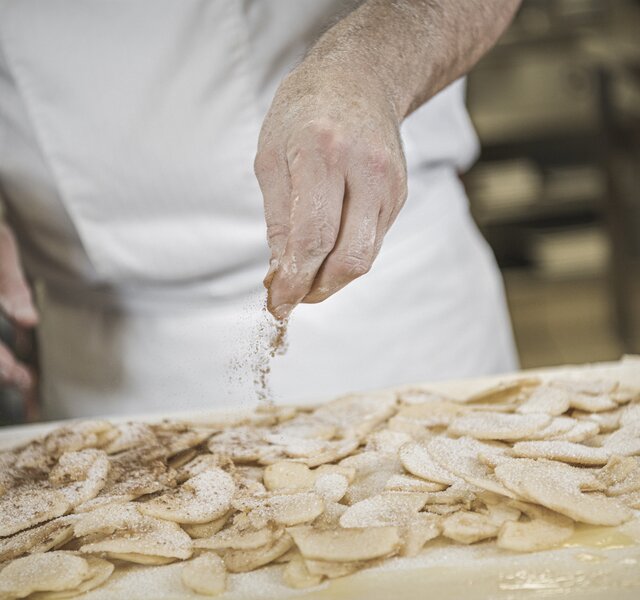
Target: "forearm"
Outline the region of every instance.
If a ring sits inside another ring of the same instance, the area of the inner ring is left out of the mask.
[[[493,45],[508,25],[521,0],[368,0],[325,33],[311,50],[306,60],[323,69],[365,70],[388,100],[399,122],[450,83],[466,73]]]

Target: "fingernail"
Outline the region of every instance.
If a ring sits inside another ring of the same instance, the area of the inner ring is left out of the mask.
[[[281,304],[275,308],[273,312],[275,317],[280,320],[283,320],[289,317],[295,305],[289,304]]]

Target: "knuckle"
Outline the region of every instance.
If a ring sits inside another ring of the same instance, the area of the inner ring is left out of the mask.
[[[367,151],[367,154],[365,160],[367,171],[374,176],[381,177],[388,177],[394,174],[394,161],[390,153],[384,148],[372,148]]]
[[[254,173],[259,180],[263,179],[277,167],[277,154],[273,150],[267,149],[259,149],[254,160]]]
[[[362,276],[369,272],[371,265],[371,255],[354,251],[348,253],[336,255],[333,262],[332,271],[339,280],[351,280]]]
[[[343,136],[338,131],[324,131],[319,136],[318,140],[320,148],[327,158],[332,161],[336,161],[343,157],[346,152],[346,142]]]
[[[286,239],[289,234],[289,228],[286,224],[275,223],[268,226],[267,231],[267,237],[268,243],[271,248],[282,245],[284,239]]]
[[[328,120],[320,120],[312,122],[309,126],[309,133],[312,135],[315,145],[328,162],[332,164],[339,161],[345,154],[347,149],[347,142],[340,126],[333,122]]]
[[[406,187],[407,179],[407,174],[405,165],[404,161],[401,156],[398,160],[393,160],[390,166],[390,175],[394,181],[401,187]]]
[[[313,259],[317,259],[325,257],[332,249],[335,243],[336,235],[332,227],[328,226],[316,229],[306,235],[293,240],[292,244],[295,254],[304,256]]]
[[[276,223],[278,222],[269,224],[268,228],[267,233],[269,237],[279,237],[288,235],[289,231],[289,226],[283,223]]]
[[[297,253],[313,259],[320,258],[327,255],[331,251],[331,246],[326,237],[320,235],[316,235],[297,240],[295,246]]]
[[[391,192],[394,197],[402,197],[406,196],[407,182],[406,172],[403,157],[398,155],[394,151],[382,146],[376,146],[366,149],[361,159],[365,170],[374,181],[385,181]]]
[[[397,174],[392,191],[394,195],[402,206],[407,197],[408,193],[408,187],[406,175],[403,170]]]
[[[408,193],[407,177],[403,165],[393,164],[386,178],[388,182],[388,187],[391,197],[395,203],[403,204]]]

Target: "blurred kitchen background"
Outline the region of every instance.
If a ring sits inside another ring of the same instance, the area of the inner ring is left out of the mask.
[[[624,353],[640,353],[640,0],[524,0],[521,11],[500,43],[469,75],[468,104],[482,143],[482,158],[464,178],[476,220],[495,252],[504,275],[522,367],[617,359]]]

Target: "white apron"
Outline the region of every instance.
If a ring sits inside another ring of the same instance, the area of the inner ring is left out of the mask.
[[[0,184],[8,215],[17,232],[29,273],[38,281],[41,313],[40,344],[45,408],[51,417],[175,410],[255,403],[252,367],[263,317],[259,307],[268,255],[261,197],[251,169],[260,125],[281,77],[301,58],[308,45],[346,3],[332,0],[179,0],[91,0],[0,0]],[[455,173],[473,161],[477,143],[463,105],[463,82],[457,82],[410,117],[402,128],[409,171],[409,199],[370,273],[322,304],[298,307],[291,319],[288,354],[273,361],[271,383],[276,400],[301,402],[343,392],[407,382],[505,371],[516,365],[501,283],[491,254],[469,217],[465,195]]]

